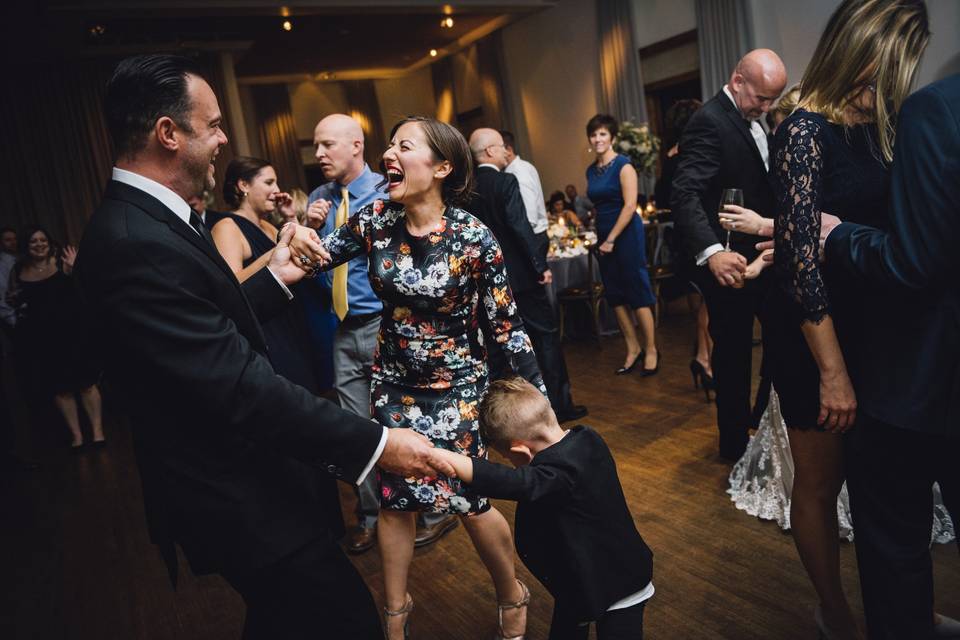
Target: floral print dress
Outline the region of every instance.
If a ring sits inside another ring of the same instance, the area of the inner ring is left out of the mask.
[[[407,231],[405,210],[400,203],[379,200],[361,209],[322,242],[333,258],[327,269],[366,253],[371,286],[383,302],[382,320],[372,372],[371,405],[373,418],[388,428],[408,427],[428,437],[435,446],[476,457],[486,457],[486,449],[479,432],[478,405],[487,385],[486,352],[481,342],[477,314],[481,308],[487,314],[496,340],[502,345],[514,371],[545,392],[534,353],[512,297],[500,247],[489,229],[467,212],[448,206],[438,228],[422,238]],[[404,478],[381,471],[381,506],[388,509],[463,514],[478,514],[490,508],[486,498],[475,495],[457,479],[444,477],[420,479]]]

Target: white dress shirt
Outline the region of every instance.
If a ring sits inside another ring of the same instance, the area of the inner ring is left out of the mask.
[[[114,167],[112,175],[113,180],[143,191],[157,199],[177,216],[195,233],[199,233],[190,223],[191,207],[182,197],[164,185],[139,174]],[[370,472],[380,457],[386,444],[388,435],[386,427],[382,427],[382,435],[376,450],[356,481],[356,485],[360,485]],[[272,270],[268,270],[290,299],[294,296],[289,289]]]
[[[518,181],[528,220],[534,232],[538,234],[546,231],[548,226],[548,220],[543,192],[538,172],[532,164],[522,159],[517,155],[506,167],[504,171],[515,176]]]
[[[769,152],[767,136],[762,127],[756,119],[752,120],[748,119],[750,132],[754,140],[763,161],[765,167],[769,172]],[[715,243],[702,251],[696,258],[696,263],[699,267],[706,263],[709,257],[720,251],[724,250],[723,244]],[[735,107],[739,110],[733,95],[730,91],[728,85],[724,85],[723,92]]]

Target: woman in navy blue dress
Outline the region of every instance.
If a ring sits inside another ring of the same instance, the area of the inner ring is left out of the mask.
[[[656,301],[647,268],[643,222],[635,213],[638,190],[638,175],[626,156],[616,153],[612,145],[618,131],[617,121],[612,116],[599,114],[589,120],[586,128],[589,141],[598,159],[587,168],[588,197],[595,205],[600,258],[600,273],[607,301],[614,310],[626,344],[626,355],[623,366],[616,370],[617,374],[629,374],[642,359],[642,375],[647,376],[657,373],[659,365],[652,308]],[[642,349],[634,324],[634,315],[643,334],[644,344]]]

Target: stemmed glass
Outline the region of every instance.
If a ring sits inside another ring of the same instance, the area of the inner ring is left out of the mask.
[[[727,188],[723,190],[720,206],[720,214],[725,213],[724,209],[724,205],[734,205],[743,207],[744,203],[742,189],[738,188]],[[726,251],[730,251],[731,230],[727,229],[725,249]]]

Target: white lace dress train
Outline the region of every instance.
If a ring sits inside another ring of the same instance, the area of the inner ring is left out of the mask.
[[[790,530],[790,502],[794,473],[793,461],[785,422],[780,411],[779,400],[775,391],[771,390],[769,403],[762,417],[756,433],[752,436],[744,454],[730,472],[728,492],[737,508],[761,519],[776,521],[783,530]],[[943,503],[938,484],[933,484],[934,516],[931,540],[937,543],[948,543],[956,538],[954,524]],[[838,497],[837,510],[840,536],[853,541],[853,529],[848,495],[845,482]]]

